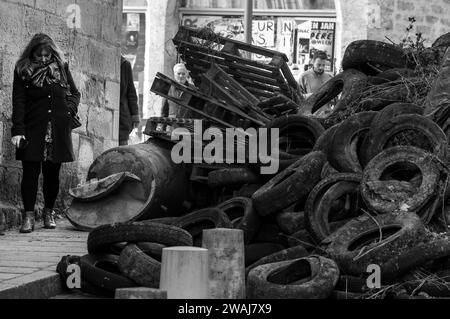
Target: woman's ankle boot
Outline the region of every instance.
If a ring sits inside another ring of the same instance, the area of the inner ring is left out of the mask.
[[[31,233],[33,230],[34,232],[35,220],[35,215],[34,211],[26,211],[25,214],[20,231],[20,233]]]
[[[45,208],[44,211],[43,217],[44,221],[44,228],[49,229],[55,229],[56,227],[56,223],[54,218],[55,214],[56,213],[52,210],[54,209],[49,209]]]

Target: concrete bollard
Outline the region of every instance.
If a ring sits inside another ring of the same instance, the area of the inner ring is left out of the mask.
[[[126,288],[116,289],[115,294],[115,299],[167,299],[167,292],[162,290],[142,287],[137,287],[139,288]]]
[[[209,283],[210,295],[212,299],[245,299],[245,268],[244,245],[244,238],[242,230],[234,229],[209,229],[203,231],[203,248],[208,249],[209,269]]]
[[[193,247],[171,247],[163,249],[161,266],[160,289],[166,291],[168,299],[209,299],[208,266],[208,250],[203,248]]]

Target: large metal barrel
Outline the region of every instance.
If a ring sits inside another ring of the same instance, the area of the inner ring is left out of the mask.
[[[188,191],[187,165],[174,164],[171,158],[171,148],[173,144],[162,140],[150,139],[142,144],[114,148],[105,152],[97,158],[89,168],[87,181],[96,179],[100,180],[122,172],[128,172],[138,177],[140,181],[126,179],[120,187],[116,185],[113,191],[105,190],[105,196],[93,201],[87,201],[75,198],[67,213],[67,217],[78,229],[89,230],[101,225],[114,223],[149,219],[170,216],[180,216],[184,211],[182,206],[187,197]]]

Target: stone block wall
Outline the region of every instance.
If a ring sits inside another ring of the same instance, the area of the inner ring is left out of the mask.
[[[415,33],[421,32],[425,40],[424,45],[429,46],[441,35],[450,32],[450,0],[335,0],[337,15],[337,60],[340,61],[348,44],[355,40],[364,39],[378,40],[390,43],[391,42],[398,44],[407,36],[406,30],[409,25],[409,18],[413,17],[417,20],[414,24],[414,29],[409,32],[412,40],[416,39]]]
[[[73,131],[72,137],[76,161],[63,165],[61,183],[61,195],[57,205],[64,208],[67,198],[67,190],[84,180],[89,166],[95,158],[107,149],[118,145],[119,98],[120,84],[120,42],[122,18],[122,0],[0,0],[0,177],[0,204],[9,207],[22,207],[20,193],[21,163],[15,160],[15,151],[10,142],[11,132],[12,85],[14,65],[22,51],[35,33],[42,32],[50,34],[66,54],[75,82],[82,95],[79,111],[83,126]],[[68,18],[71,12],[66,12],[69,5],[76,4],[80,7],[81,29],[69,29]],[[42,200],[41,193],[37,199]]]
[[[410,33],[414,40],[416,32],[421,32],[426,40],[424,44],[430,46],[440,35],[450,32],[450,0],[429,0],[425,1],[409,0],[369,0],[369,5],[368,38],[370,39],[386,41],[385,36],[388,36],[393,42],[398,43],[405,37],[407,28],[409,24],[408,18],[413,16],[416,20],[415,27]]]

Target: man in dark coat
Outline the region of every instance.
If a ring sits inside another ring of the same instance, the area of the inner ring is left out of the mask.
[[[138,100],[133,80],[133,76],[131,64],[121,55],[121,71],[120,94],[120,105],[119,128],[119,145],[127,145],[128,143],[129,135],[133,129],[138,127],[140,122],[138,103]]]

